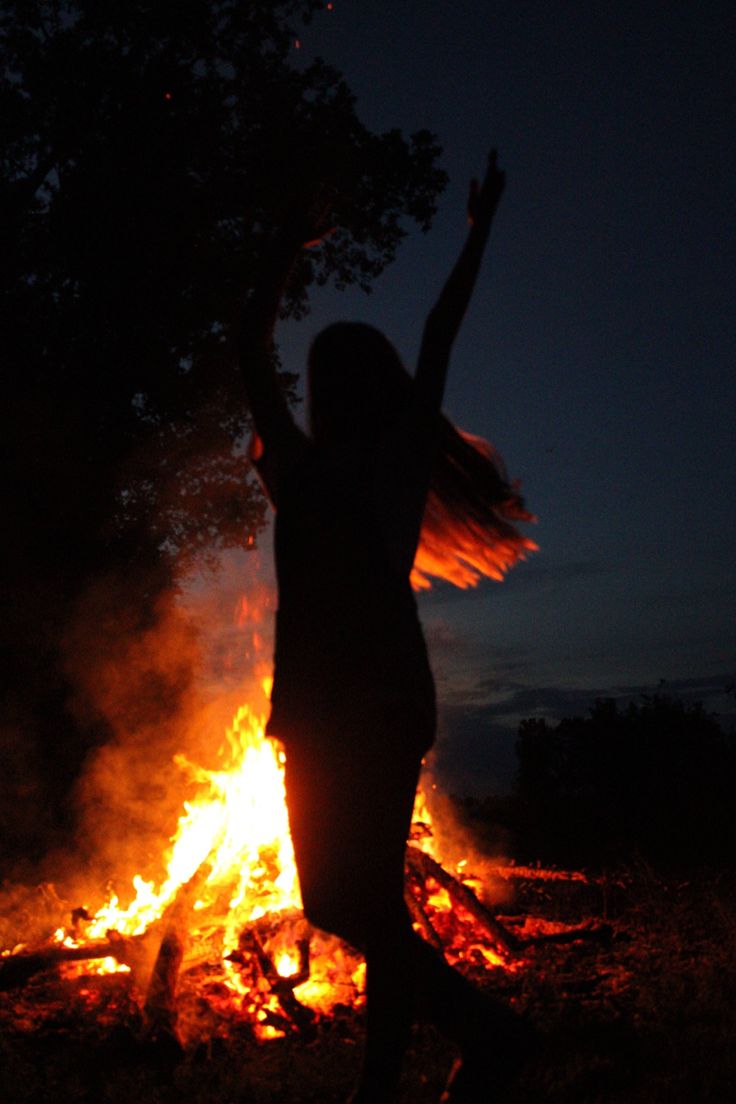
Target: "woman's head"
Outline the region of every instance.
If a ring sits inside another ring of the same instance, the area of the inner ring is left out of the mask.
[[[346,322],[331,325],[318,334],[311,347],[308,360],[308,382],[310,427],[314,439],[331,439],[347,436],[369,436],[388,421],[409,400],[411,381],[394,347],[380,331],[364,323]]]
[[[501,579],[505,571],[537,546],[517,531],[514,521],[534,519],[525,507],[517,486],[509,483],[499,454],[483,440],[460,432],[444,415],[439,414],[438,453],[434,463],[412,579],[415,588],[427,587],[430,577],[442,578],[461,587],[475,585],[482,576]],[[391,344],[379,330],[361,323],[337,323],[323,330],[313,342],[308,359],[309,408],[312,435],[319,442],[359,438],[369,443],[410,404],[412,381]]]

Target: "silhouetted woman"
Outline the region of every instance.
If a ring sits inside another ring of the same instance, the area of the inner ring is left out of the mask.
[[[472,182],[469,201],[470,231],[458,261],[426,323],[415,376],[410,378],[388,340],[371,326],[349,323],[331,325],[314,340],[308,363],[309,436],[296,427],[275,376],[270,348],[281,297],[302,242],[282,231],[262,281],[244,309],[240,340],[241,364],[259,441],[257,466],[276,511],[275,554],[279,596],[271,715],[267,731],[285,744],[288,812],[306,916],[313,924],[341,936],[364,953],[367,965],[367,1033],[363,1072],[354,1102],[385,1104],[393,1098],[412,1021],[428,1019],[459,1044],[463,1063],[443,1099],[458,1101],[485,1099],[517,1062],[526,1036],[518,1017],[480,994],[414,933],[403,898],[404,855],[421,761],[435,735],[435,690],[412,588],[432,573],[464,585],[482,573],[497,576],[534,544],[518,534],[509,519],[529,517],[489,445],[459,433],[440,413],[450,351],[469,301],[504,181],[493,152],[482,187]]]

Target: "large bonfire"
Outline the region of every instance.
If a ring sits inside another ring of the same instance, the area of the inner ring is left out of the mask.
[[[50,969],[67,980],[114,975],[153,1032],[174,1032],[184,1045],[240,1022],[260,1040],[272,1038],[334,1013],[336,1006],[360,1007],[363,1001],[364,963],[356,951],[325,933],[315,930],[304,920],[285,803],[282,748],[263,735],[270,685],[262,640],[256,638],[253,651],[257,656],[251,701],[240,706],[225,733],[214,769],[207,769],[181,753],[174,758],[186,798],[159,869],[165,872],[158,882],[134,873],[103,894],[95,891],[44,941],[5,948],[0,959],[0,988],[14,988]],[[466,857],[443,863],[424,792],[418,794],[407,864],[407,900],[416,928],[451,960],[485,968],[515,968],[509,952],[512,941],[481,903]],[[260,626],[250,626],[255,639]]]

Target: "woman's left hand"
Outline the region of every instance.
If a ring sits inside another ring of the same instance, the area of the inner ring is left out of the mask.
[[[471,180],[468,202],[468,218],[471,225],[485,228],[489,226],[503,192],[505,184],[505,173],[497,168],[497,151],[492,149],[489,155],[486,174],[481,186],[476,179]]]

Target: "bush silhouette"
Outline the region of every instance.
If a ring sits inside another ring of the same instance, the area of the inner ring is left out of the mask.
[[[722,731],[716,717],[706,712],[701,704],[691,705],[663,696],[652,696],[621,710],[613,699],[597,700],[588,718],[570,718],[553,725],[542,719],[526,719],[520,726],[517,747],[519,763],[516,792],[517,850],[525,856],[546,861],[594,865],[640,857],[663,864],[732,862],[732,807],[736,776],[736,740]]]

